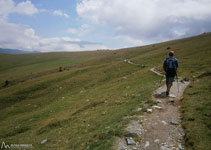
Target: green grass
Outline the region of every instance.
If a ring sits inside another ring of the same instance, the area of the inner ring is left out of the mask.
[[[211,74],[207,75],[209,76],[200,77],[193,81],[192,82],[192,83],[186,92],[185,95],[183,102],[183,109],[182,107],[183,113],[183,125],[185,126],[186,130],[185,142],[186,142],[187,149],[206,150],[210,150],[211,146],[211,118],[211,94],[210,96],[211,90]]]
[[[168,50],[166,48],[170,46],[172,50],[174,50],[179,61],[179,75],[191,80],[193,86],[187,90],[184,97],[182,112],[183,112],[183,123],[186,129],[185,143],[187,148],[200,150],[209,147],[210,133],[210,92],[209,74],[211,65],[211,47],[209,43],[211,42],[211,34],[205,34],[195,37],[140,47],[131,48],[113,51],[76,52],[70,53],[50,53],[38,54],[12,55],[0,54],[0,140],[9,143],[19,143],[32,144],[35,149],[75,149],[79,150],[90,149],[108,150],[113,148],[115,139],[122,136],[125,128],[129,121],[125,116],[135,114],[134,109],[146,103],[152,104],[151,97],[152,93],[156,88],[160,78],[148,70],[154,66],[161,70],[163,61],[167,55]],[[127,59],[139,64],[143,64],[147,67],[135,66],[123,62]],[[40,144],[41,140],[48,138],[48,142],[44,144]],[[3,87],[5,80],[9,81],[8,87]],[[63,72],[59,72],[59,67],[63,68]],[[196,105],[200,99],[201,104]]]

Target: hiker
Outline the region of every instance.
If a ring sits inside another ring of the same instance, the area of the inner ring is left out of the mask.
[[[165,72],[166,80],[166,84],[167,88],[166,92],[166,96],[168,96],[173,82],[175,75],[177,75],[178,61],[177,59],[173,57],[174,55],[174,51],[169,51],[169,57],[165,59],[164,63],[163,64],[163,68]]]

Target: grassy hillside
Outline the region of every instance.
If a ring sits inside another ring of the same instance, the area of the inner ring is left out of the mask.
[[[175,51],[176,56],[179,60],[179,70],[178,74],[192,81],[184,96],[182,112],[183,114],[183,124],[186,129],[185,143],[187,148],[191,149],[204,150],[209,149],[211,137],[211,116],[210,89],[211,85],[210,80],[211,76],[211,34],[207,33],[199,36],[157,44],[139,47],[110,51],[79,52],[69,53],[54,53],[34,54],[14,55],[0,54],[0,140],[9,143],[18,143],[33,144],[34,149],[82,149],[94,149],[105,150],[112,149],[115,138],[123,135],[125,127],[129,120],[125,116],[135,114],[134,109],[146,103],[151,104],[151,94],[156,88],[160,78],[149,71],[152,66],[161,69],[163,61],[167,56],[167,47]],[[139,66],[131,65],[124,62],[126,58],[138,64],[144,64]],[[45,139],[49,140],[44,144],[39,143]],[[4,85],[7,80],[9,85]]]

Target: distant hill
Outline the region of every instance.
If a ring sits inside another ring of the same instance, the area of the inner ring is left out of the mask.
[[[39,53],[39,51],[28,51],[20,50],[12,49],[8,49],[0,48],[0,53],[13,54],[21,54],[34,53]]]

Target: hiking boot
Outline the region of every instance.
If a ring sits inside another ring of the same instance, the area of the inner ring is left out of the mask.
[[[170,95],[169,94],[169,91],[166,91],[166,96]]]

